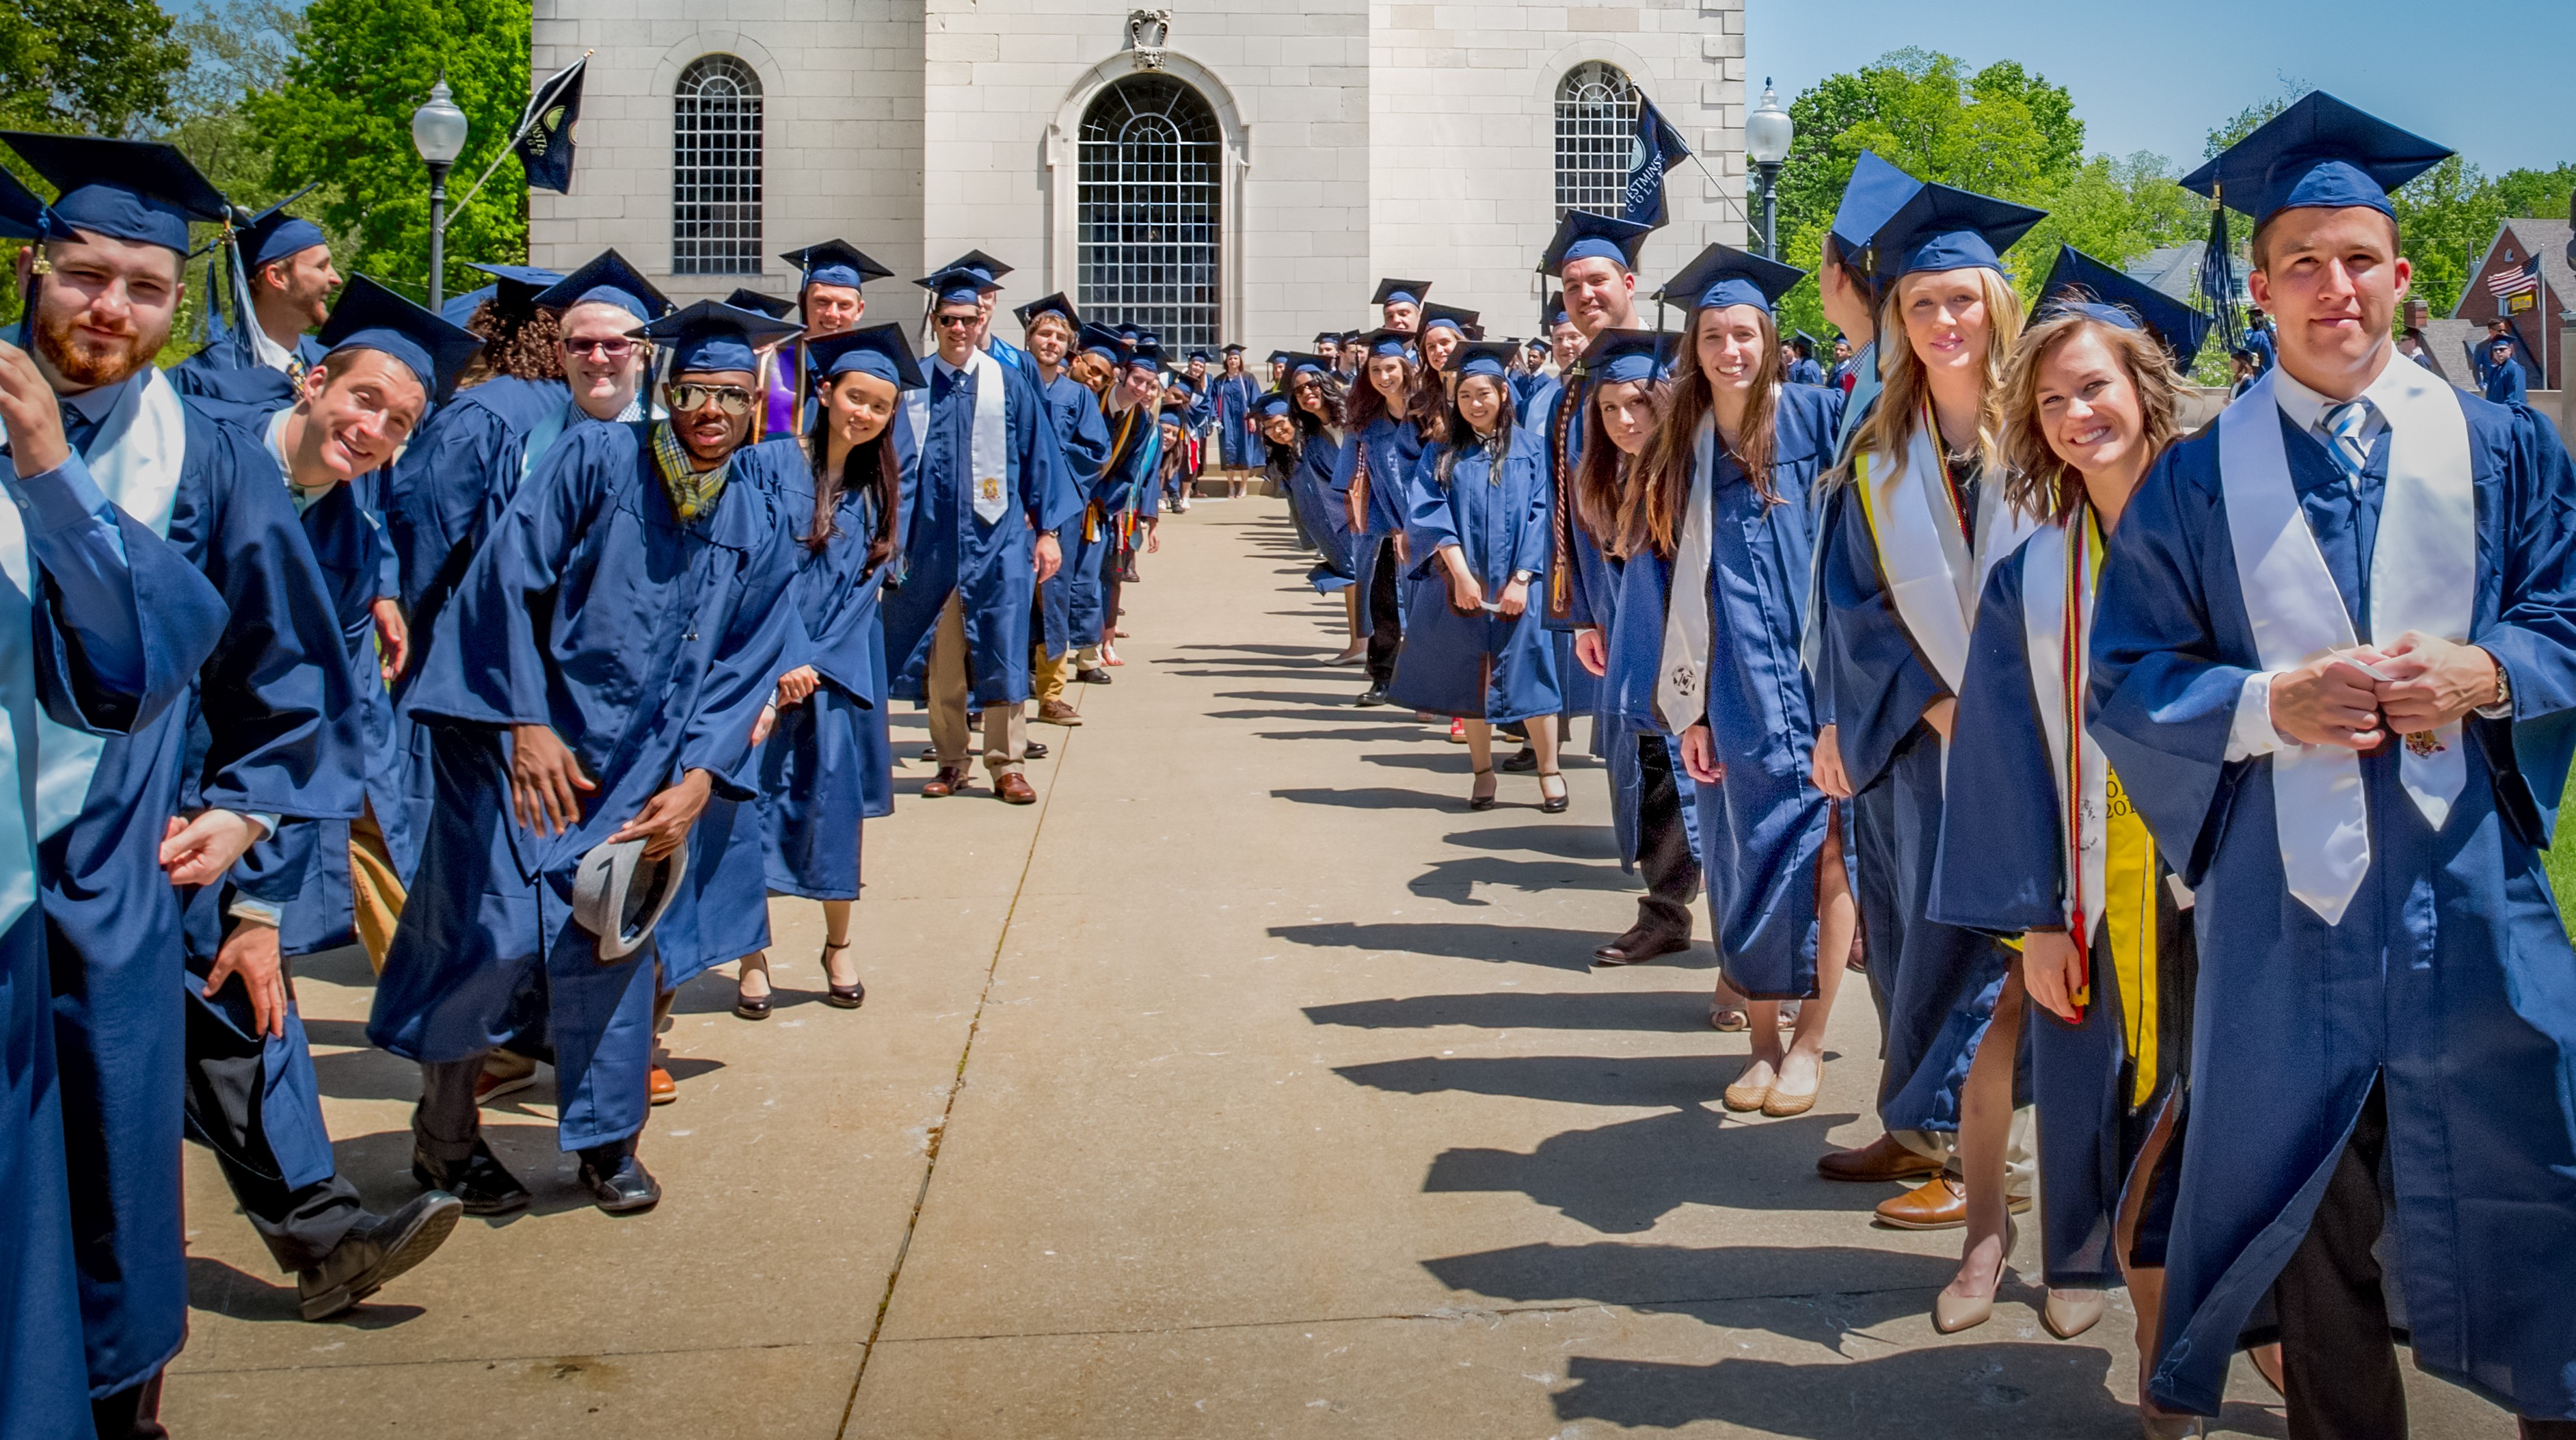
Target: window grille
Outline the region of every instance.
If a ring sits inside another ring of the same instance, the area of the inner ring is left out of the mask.
[[[761,271],[763,103],[759,81],[749,66],[731,55],[702,56],[682,73],[674,99],[673,274],[757,274]]]
[[[1078,195],[1078,304],[1087,318],[1113,324],[1131,323],[1160,334],[1167,351],[1214,347],[1220,341],[1221,297],[1219,266],[1222,141],[1214,111],[1192,87],[1167,75],[1144,73],[1110,87],[1088,107],[1081,129]]]
[[[1555,194],[1557,219],[1574,209],[1621,215],[1639,111],[1639,93],[1625,72],[1604,62],[1587,62],[1568,72],[1558,85],[1555,109]]]

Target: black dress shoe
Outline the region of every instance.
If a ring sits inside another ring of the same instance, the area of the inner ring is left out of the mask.
[[[319,1263],[297,1273],[301,1318],[316,1322],[350,1309],[386,1283],[421,1263],[444,1242],[465,1210],[461,1200],[445,1191],[431,1188],[388,1217],[364,1216]]]
[[[1043,742],[1029,741],[1024,744],[1024,759],[1031,760],[1045,759],[1049,752],[1049,747]]]
[[[490,1150],[487,1143],[478,1135],[472,1153],[463,1161],[451,1164],[435,1160],[415,1145],[412,1167],[413,1176],[425,1189],[444,1190],[462,1202],[463,1214],[478,1216],[506,1215],[524,1209],[531,1203],[532,1195]]]
[[[1078,683],[1105,685],[1113,684],[1113,678],[1105,668],[1095,666],[1081,668],[1077,670],[1073,678]]]
[[[1383,706],[1391,702],[1383,686],[1372,686],[1356,699],[1355,704],[1361,708],[1371,708]]]
[[[1538,767],[1538,759],[1533,748],[1523,748],[1500,762],[1497,768],[1508,773],[1525,773],[1534,772]]]
[[[1663,928],[1640,924],[1594,951],[1595,961],[1607,965],[1621,965],[1641,963],[1668,954],[1689,949],[1688,934],[1676,934]]]
[[[611,1215],[638,1213],[654,1208],[661,1197],[661,1188],[624,1142],[582,1151],[578,1178],[589,1189],[598,1208]]]

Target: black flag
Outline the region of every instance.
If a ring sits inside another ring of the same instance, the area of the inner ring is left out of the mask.
[[[583,76],[588,58],[587,54],[541,84],[523,114],[515,152],[521,160],[529,188],[569,194],[575,153],[575,129],[580,105]]]

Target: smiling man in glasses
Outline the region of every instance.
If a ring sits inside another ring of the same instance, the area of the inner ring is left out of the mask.
[[[787,597],[800,523],[769,500],[791,477],[770,468],[803,463],[793,443],[742,449],[758,394],[758,351],[797,327],[705,300],[629,334],[672,346],[666,420],[580,425],[564,433],[519,490],[444,611],[408,705],[431,731],[437,791],[412,895],[377,991],[369,1038],[423,1067],[423,1096],[415,1116],[414,1177],[458,1195],[470,1214],[508,1214],[532,1199],[480,1137],[475,1091],[488,1052],[534,1031],[550,1041],[557,1070],[559,1147],[579,1155],[581,1183],[601,1210],[620,1215],[653,1207],[661,1191],[634,1153],[646,1114],[660,938],[612,958],[573,915],[574,873],[594,847],[640,840],[645,862],[680,852],[711,799],[756,799],[751,736],[774,689],[799,612]]]

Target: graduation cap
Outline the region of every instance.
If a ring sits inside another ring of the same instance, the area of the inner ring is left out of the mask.
[[[611,247],[533,297],[535,304],[561,311],[583,303],[606,303],[625,311],[640,321],[655,321],[672,314],[672,303]]]
[[[1573,210],[1564,215],[1537,268],[1547,275],[1559,275],[1566,264],[1588,258],[1608,258],[1627,270],[1634,270],[1636,256],[1652,227],[1589,211]]]
[[[1188,354],[1188,360],[1193,363],[1209,363],[1213,357],[1203,349],[1193,349]]]
[[[979,249],[971,250],[940,267],[942,271],[955,270],[972,271],[978,275],[985,289],[999,289],[998,279],[1012,272],[1013,267]]]
[[[1388,278],[1381,280],[1369,303],[1381,306],[1398,303],[1420,305],[1434,282]]]
[[[2046,212],[1941,184],[1924,184],[1873,237],[1878,278],[1889,281],[1909,274],[1970,268],[2004,271],[2000,254],[2046,216]]]
[[[1545,299],[1543,309],[1543,324],[1549,328],[1570,323],[1570,319],[1561,292],[1550,292]]]
[[[1024,328],[1033,324],[1040,315],[1050,313],[1059,314],[1079,333],[1083,326],[1074,304],[1062,293],[1058,292],[1016,308],[1014,312]]]
[[[1924,189],[1924,184],[1873,152],[1861,151],[1842,195],[1830,229],[1844,258],[1858,260],[1874,242],[1879,233],[1905,205]]]
[[[1115,329],[1096,324],[1083,324],[1077,336],[1077,348],[1083,352],[1100,354],[1114,366],[1123,364],[1125,344]]]
[[[1748,304],[1769,313],[1778,299],[1805,276],[1803,270],[1723,244],[1710,244],[1655,294],[1655,299],[1691,310]]]
[[[1421,309],[1420,332],[1426,337],[1434,327],[1444,326],[1458,333],[1464,338],[1471,338],[1482,333],[1478,326],[1480,312],[1451,306],[1426,304]]]
[[[70,226],[61,220],[47,204],[6,169],[0,169],[0,237],[31,240],[70,239],[74,233]]]
[[[1252,408],[1255,414],[1264,417],[1285,415],[1291,412],[1293,405],[1291,398],[1285,391],[1276,389],[1265,392],[1255,400]]]
[[[565,277],[559,272],[541,267],[521,265],[496,265],[470,262],[468,267],[494,277],[492,297],[500,309],[524,312],[532,307],[538,294]],[[254,267],[260,262],[250,261]]]
[[[1385,328],[1381,328],[1359,338],[1358,344],[1364,347],[1370,359],[1388,356],[1405,356],[1416,338],[1409,332]]]
[[[260,213],[235,233],[245,271],[254,272],[265,265],[289,258],[309,248],[328,244],[327,237],[313,222],[286,214],[282,203]]]
[[[1291,384],[1309,372],[1320,377],[1330,372],[1332,367],[1321,355],[1308,353],[1299,353],[1286,356],[1290,371],[1289,379]]]
[[[1159,344],[1151,339],[1141,338],[1125,347],[1124,364],[1133,367],[1142,367],[1159,373],[1162,367],[1162,357]]]
[[[844,240],[835,239],[781,254],[779,258],[797,266],[801,276],[799,288],[819,283],[858,289],[871,279],[891,277],[893,273]]]
[[[2147,331],[2167,350],[2178,366],[2188,365],[2198,353],[2215,318],[2063,244],[2040,295],[2036,314],[2044,320],[2054,314],[2078,313],[2119,328]]]
[[[1605,383],[1629,383],[1651,380],[1667,372],[1683,338],[1676,332],[1613,329],[1597,334],[1580,357],[1586,373]]]
[[[841,374],[857,371],[884,380],[901,389],[920,389],[927,383],[901,325],[891,323],[876,325],[807,342],[805,349],[808,379],[817,389],[826,388]]]
[[[1316,334],[1313,340],[1314,345],[1319,349],[1324,346],[1331,345],[1338,348],[1340,341],[1340,332],[1324,331]]]
[[[1281,349],[1274,349],[1267,357],[1266,363],[1274,365],[1285,363],[1292,359],[1292,353]]]
[[[168,144],[6,130],[0,137],[37,173],[60,192],[50,209],[61,222],[99,235],[172,249],[184,256],[190,251],[188,227],[191,220],[221,222],[231,214],[221,193],[175,148]]]
[[[700,300],[685,308],[649,322],[628,334],[672,345],[669,375],[731,371],[757,372],[756,350],[799,333],[802,326],[711,300]]]
[[[1513,348],[1509,343],[1476,341],[1464,344],[1452,358],[1452,367],[1460,379],[1481,375],[1497,379],[1506,377]]]
[[[1526,350],[1543,352],[1551,349],[1551,342],[1545,337],[1532,336],[1521,343]]]
[[[1220,354],[1237,355],[1244,353],[1247,347],[1240,343],[1230,343],[1222,347]]]
[[[935,302],[941,304],[978,304],[984,291],[999,288],[986,273],[974,269],[951,266],[914,282],[933,293]]]
[[[1139,327],[1131,322],[1122,322],[1115,328],[1123,344],[1134,344],[1142,338],[1143,333]]]
[[[395,359],[415,375],[432,403],[446,400],[462,368],[483,349],[483,338],[414,303],[363,274],[352,278],[339,296],[317,337],[328,358],[345,350],[368,349]]]
[[[1793,332],[1792,343],[1811,358],[1822,346],[1820,341],[1810,333],[1801,329]]]
[[[794,300],[773,296],[745,287],[737,287],[722,302],[736,308],[758,311],[775,319],[784,319],[797,308]]]
[[[2320,90],[2305,96],[2180,181],[2185,188],[2214,198],[2260,223],[2282,209],[2366,207],[2395,218],[2388,193],[2454,153],[2447,148],[2386,123]]]

